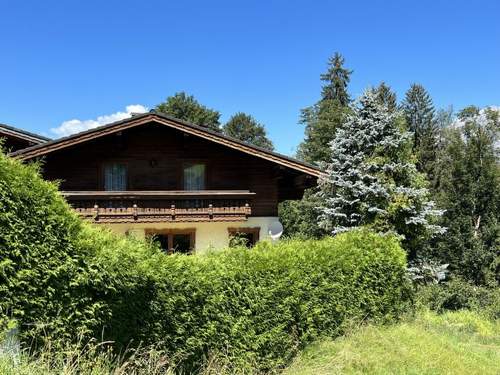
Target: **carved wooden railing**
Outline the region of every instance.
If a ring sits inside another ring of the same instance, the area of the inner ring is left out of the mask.
[[[118,192],[100,191],[63,191],[63,195],[76,212],[82,217],[98,223],[165,222],[190,222],[213,221],[245,221],[251,213],[251,199],[255,194],[248,191],[232,190],[230,191],[122,191]]]

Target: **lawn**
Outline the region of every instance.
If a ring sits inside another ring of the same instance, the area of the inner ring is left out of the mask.
[[[439,315],[427,312],[399,324],[384,326],[374,326],[370,325],[353,327],[351,333],[334,340],[321,340],[305,349],[283,373],[285,375],[312,374],[316,375],[337,374],[465,374],[500,375],[500,322],[488,320],[471,311],[458,311]],[[54,356],[50,353],[43,353],[41,358],[35,359],[23,355],[14,362],[0,355],[0,374],[17,375],[43,374],[47,375],[64,374],[68,375],[107,374],[174,374],[175,370],[168,366],[168,361],[152,352],[148,352],[134,359],[125,360],[103,354],[99,355],[67,353],[59,353]],[[227,374],[232,373],[214,363],[209,363],[203,374]]]
[[[460,374],[500,374],[500,321],[492,322],[468,311],[460,311],[438,315],[428,312],[422,314],[417,318],[396,325],[384,326],[366,326],[336,340],[326,340],[315,343],[306,349],[285,372],[286,375],[307,374]]]

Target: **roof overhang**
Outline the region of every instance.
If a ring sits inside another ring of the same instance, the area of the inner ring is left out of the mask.
[[[42,136],[9,126],[10,125],[0,124],[0,137],[7,136],[33,143],[37,145],[45,142],[50,141],[50,139]]]
[[[185,133],[205,139],[213,142],[248,154],[306,174],[318,178],[322,171],[316,166],[246,143],[231,137],[225,136],[207,128],[195,125],[173,118],[161,113],[154,112],[137,115],[125,120],[120,121],[99,127],[70,136],[30,147],[11,153],[10,156],[23,160],[28,160],[44,156],[53,152],[60,150],[108,135],[116,133],[153,122],[162,125],[179,130]]]

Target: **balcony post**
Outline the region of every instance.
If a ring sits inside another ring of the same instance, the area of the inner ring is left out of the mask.
[[[137,220],[138,216],[138,209],[137,204],[134,203],[133,206],[133,212],[134,220]]]
[[[172,204],[171,207],[171,220],[174,221],[175,221],[176,211],[175,204]]]
[[[97,221],[99,220],[99,207],[96,203],[94,206],[94,220]]]

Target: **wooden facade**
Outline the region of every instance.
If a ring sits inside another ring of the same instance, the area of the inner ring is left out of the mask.
[[[203,128],[155,114],[146,114],[63,139],[15,152],[13,156],[25,160],[43,159],[43,174],[46,179],[60,181],[60,187],[70,204],[84,217],[99,223],[114,222],[118,223],[149,222],[244,221],[250,216],[277,217],[278,202],[289,199],[300,199],[305,188],[313,186],[319,173],[317,168],[283,156],[220,135]],[[105,191],[104,172],[106,166],[115,163],[126,166],[126,188],[124,192]],[[205,165],[204,191],[185,191],[183,171],[185,167],[196,163]]]

